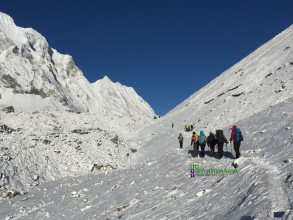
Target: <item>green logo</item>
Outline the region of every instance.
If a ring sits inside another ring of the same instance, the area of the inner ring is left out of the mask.
[[[199,165],[195,164],[190,164],[190,177],[201,176],[215,176],[224,175],[228,175],[236,173],[238,173],[238,170],[234,169],[201,169]]]

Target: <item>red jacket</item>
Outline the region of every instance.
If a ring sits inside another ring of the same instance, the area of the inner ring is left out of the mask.
[[[235,125],[233,125],[231,134],[230,138],[230,142],[232,142],[234,139],[235,129],[238,127]]]

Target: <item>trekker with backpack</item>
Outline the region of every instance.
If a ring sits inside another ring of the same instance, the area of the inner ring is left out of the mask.
[[[235,125],[233,125],[231,134],[230,139],[230,144],[233,140],[233,144],[236,156],[236,159],[240,157],[241,153],[240,155],[240,149],[241,141],[243,141],[243,136],[241,130]]]
[[[215,144],[216,146],[217,142],[215,138],[213,133],[211,132],[210,132],[208,137],[207,138],[207,144],[209,147],[212,153],[212,156],[214,156],[215,152],[214,153],[215,149]]]
[[[193,125],[190,125],[190,130],[193,131],[194,127]]]
[[[193,145],[193,150],[192,155],[193,157],[197,157],[198,155],[198,134],[197,136],[196,132],[193,132],[191,140],[191,145]]]
[[[218,152],[218,158],[220,159],[222,158],[224,153],[223,149],[224,143],[228,143],[228,142],[223,132],[223,130],[216,130],[216,133],[215,138],[217,142]]]
[[[181,150],[183,147],[183,139],[184,139],[181,133],[180,133],[178,137],[179,142]]]
[[[198,138],[198,142],[201,149],[200,157],[204,157],[205,155],[205,149],[207,138],[203,131],[200,131],[200,134]]]

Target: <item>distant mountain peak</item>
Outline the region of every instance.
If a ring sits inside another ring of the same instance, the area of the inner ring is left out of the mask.
[[[27,42],[28,41],[25,37],[24,35],[24,31],[20,28],[16,26],[13,19],[8,15],[4,13],[0,12],[0,32],[4,32],[8,38],[12,40],[14,43],[18,44],[22,44]]]
[[[127,86],[120,84],[122,83],[117,82],[113,82],[109,77],[105,75],[102,79],[100,79],[93,83],[94,87],[95,86],[110,87],[117,86],[127,87]]]
[[[105,75],[100,81],[104,83],[113,83],[109,77]]]
[[[13,18],[12,18],[8,15],[4,13],[0,12],[0,24],[12,25],[16,26],[15,25]],[[1,31],[1,27],[0,25],[0,29]]]
[[[0,107],[11,105],[18,111],[38,111],[43,109],[50,110],[70,110],[82,112],[95,112],[113,114],[130,117],[134,116],[141,117],[150,121],[155,113],[149,105],[135,92],[133,88],[124,86],[119,83],[114,83],[106,76],[91,85],[85,77],[82,72],[75,64],[73,58],[69,55],[60,54],[57,50],[50,48],[48,43],[44,37],[36,31],[30,28],[22,28],[15,25],[13,19],[9,16],[0,12],[0,93],[2,97]]]

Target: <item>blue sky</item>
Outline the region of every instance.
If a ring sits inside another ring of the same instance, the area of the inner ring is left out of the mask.
[[[106,75],[113,81],[132,87],[150,104],[157,114],[163,115],[178,105],[217,76],[282,31],[293,24],[293,0],[287,0],[164,0],[85,0],[81,1],[57,0],[44,1],[36,0],[0,0],[0,11],[10,15],[18,26],[27,27],[32,27],[45,36],[50,46],[65,54],[70,54],[89,81],[94,82]]]

